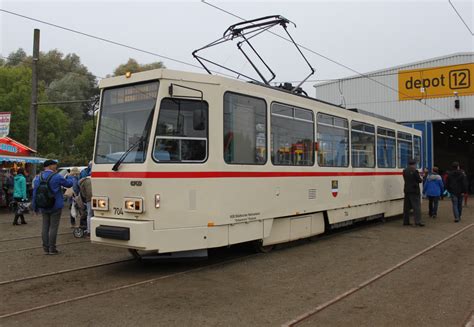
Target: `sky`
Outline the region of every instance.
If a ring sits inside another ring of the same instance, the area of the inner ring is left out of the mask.
[[[474,52],[474,38],[456,14],[447,0],[419,1],[226,1],[205,0],[210,3],[236,15],[249,19],[270,15],[282,15],[297,25],[287,28],[297,42],[318,53],[362,73],[459,52]],[[197,0],[191,1],[96,1],[82,0],[42,1],[0,0],[0,8],[6,10],[118,42],[192,64],[199,65],[192,56],[191,52],[220,37],[227,27],[241,20]],[[93,39],[5,13],[0,12],[0,55],[5,56],[21,47],[30,55],[32,50],[33,28],[41,29],[41,51],[57,49],[64,53],[76,53],[93,74],[102,77],[113,72],[118,65],[132,58],[143,64],[162,60],[167,68],[197,72],[205,72],[198,68]],[[254,40],[254,45],[268,62],[277,75],[275,81],[299,81],[309,73],[309,69],[291,44],[268,33],[264,33]],[[313,53],[303,50],[316,73],[310,80],[336,79],[354,75],[354,72]],[[249,72],[251,68],[233,43],[202,53],[229,66]],[[474,31],[474,1],[451,0],[470,28]],[[304,89],[314,95],[312,83],[306,83]],[[273,29],[283,36],[283,30]]]

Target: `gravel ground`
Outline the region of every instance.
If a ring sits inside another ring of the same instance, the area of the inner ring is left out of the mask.
[[[436,221],[425,217],[426,227],[420,228],[402,226],[399,218],[383,223],[373,223],[326,237],[315,238],[310,241],[300,241],[282,246],[268,254],[253,255],[244,248],[217,251],[208,261],[193,263],[155,263],[146,265],[128,262],[4,285],[0,285],[0,315],[149,279],[156,278],[153,282],[7,318],[0,319],[0,326],[78,326],[123,326],[127,325],[158,326],[273,326],[282,324],[341,294],[466,226],[474,222],[474,213],[471,207],[466,208],[462,223],[452,223],[449,201],[443,201]],[[366,326],[461,326],[474,307],[474,257],[472,253],[474,242],[474,226],[388,275],[308,319],[301,325],[339,326],[348,324]],[[43,256],[41,248],[18,251],[14,250],[42,245],[40,237],[16,241],[1,242],[15,237],[38,236],[40,229],[40,217],[27,217],[28,225],[14,226],[8,223],[12,217],[0,214],[0,282],[12,279],[104,262],[109,262],[128,258],[128,253],[122,249],[93,245],[87,242],[57,246],[63,253],[58,256]],[[58,243],[81,242],[69,234],[59,236]],[[63,217],[61,230],[65,233],[70,233],[67,217]]]

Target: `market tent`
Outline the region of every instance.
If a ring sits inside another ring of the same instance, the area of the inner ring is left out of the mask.
[[[0,155],[0,163],[5,162],[18,162],[36,164],[41,164],[48,159],[45,158],[37,157],[10,156],[8,155]]]

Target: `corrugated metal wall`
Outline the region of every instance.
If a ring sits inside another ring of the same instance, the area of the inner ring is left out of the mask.
[[[356,77],[344,79],[338,82],[323,83],[315,85],[316,93],[316,98],[336,104],[341,104],[348,108],[358,108],[394,119],[399,122],[404,122],[458,119],[474,119],[474,96],[459,96],[461,106],[459,110],[454,108],[454,97],[425,99],[422,104],[419,100],[398,101],[398,71],[401,70],[454,65],[474,62],[474,53],[461,53],[387,69],[366,74],[373,79],[389,87],[383,86],[365,77]]]

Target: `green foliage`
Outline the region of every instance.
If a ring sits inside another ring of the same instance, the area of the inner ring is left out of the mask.
[[[155,62],[147,64],[139,64],[135,59],[131,58],[129,58],[128,62],[124,64],[119,65],[114,71],[113,76],[117,76],[124,75],[128,72],[134,73],[136,72],[140,72],[149,70],[162,68],[166,68],[162,62]]]
[[[74,139],[75,151],[76,156],[82,160],[82,163],[87,163],[92,159],[93,151],[94,140],[96,127],[95,120],[88,120],[83,126],[82,132]]]
[[[95,122],[91,116],[92,109],[91,102],[77,103],[63,103],[69,101],[79,101],[93,99],[99,95],[96,79],[81,62],[79,57],[75,54],[64,54],[56,49],[45,53],[41,52],[38,64],[39,86],[39,102],[63,102],[62,104],[48,105],[40,105],[38,111],[38,155],[59,159],[62,165],[86,165],[92,157],[95,129]],[[31,68],[32,58],[21,48],[7,56],[6,60],[0,58],[0,111],[12,112],[12,118],[9,136],[24,144],[28,144],[29,115],[31,100]],[[127,71],[137,72],[160,68],[165,68],[162,62],[155,62],[148,64],[139,64],[135,59],[129,59],[127,63],[115,68],[114,75],[124,75]]]
[[[25,51],[21,48],[20,47],[17,51],[10,53],[7,59],[6,65],[9,66],[17,66],[23,64],[27,58],[27,55]]]
[[[70,143],[67,139],[70,124],[70,120],[64,112],[58,108],[41,106],[39,109],[38,114],[38,152],[42,153],[55,154],[59,157],[63,154],[65,149]]]
[[[15,67],[7,66],[2,66],[0,69],[0,112],[12,112],[12,117],[9,136],[23,143],[27,144],[28,138],[28,127],[29,111],[31,100],[31,70],[22,66]]]

